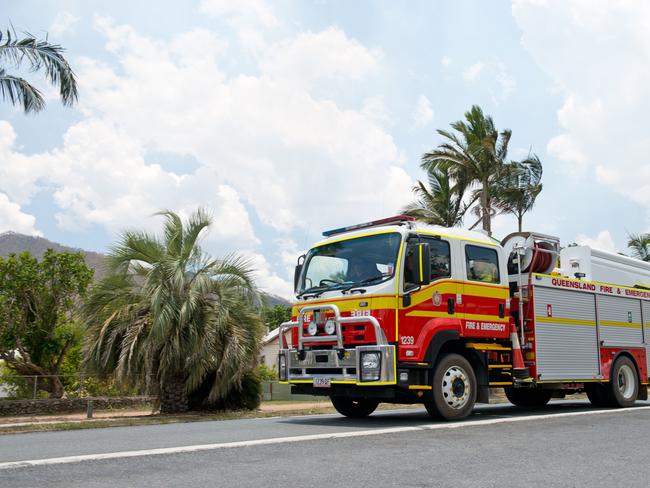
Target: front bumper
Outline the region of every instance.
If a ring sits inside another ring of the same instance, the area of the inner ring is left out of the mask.
[[[387,343],[385,335],[376,318],[371,316],[355,317],[341,317],[338,307],[333,304],[305,307],[299,311],[297,322],[288,322],[281,325],[279,333],[280,344],[278,370],[280,382],[294,384],[310,383],[316,385],[342,384],[366,386],[396,384],[396,347]],[[329,310],[333,312],[336,325],[335,335],[327,336],[303,337],[304,314],[316,311]],[[371,322],[375,332],[376,344],[358,346],[353,348],[345,348],[343,343],[341,323]],[[363,369],[365,355],[379,354],[379,367],[374,370],[371,379],[367,369]],[[284,333],[293,328],[298,328],[298,344],[294,347],[285,346]],[[303,347],[305,342],[309,343],[328,342],[336,343],[336,347],[331,349],[316,349]]]
[[[287,383],[314,383],[315,378],[328,378],[331,384],[348,384],[364,386],[396,384],[396,354],[394,345],[364,345],[350,349],[346,349],[340,355],[338,350],[307,350],[300,352],[296,349],[281,349],[278,354],[285,357],[286,365],[286,375],[281,375],[280,380]],[[378,378],[365,382],[362,377],[362,366],[361,361],[363,353],[377,352],[381,357]]]

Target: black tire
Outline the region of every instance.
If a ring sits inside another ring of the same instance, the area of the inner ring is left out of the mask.
[[[538,388],[504,388],[504,392],[508,400],[515,406],[527,408],[540,408],[545,406],[550,400],[552,395],[552,391]]]
[[[329,397],[334,407],[340,414],[350,418],[365,418],[374,412],[379,404],[379,400],[367,399],[354,399],[346,397]]]
[[[474,371],[469,361],[459,354],[447,354],[441,357],[434,371],[431,390],[425,400],[424,404],[429,414],[433,417],[448,420],[460,420],[469,416],[472,412],[476,400],[478,387]]]
[[[639,391],[639,382],[636,367],[632,360],[625,356],[621,356],[615,361],[611,371],[610,380],[607,384],[604,389],[611,406],[616,407],[630,407],[636,402]]]
[[[600,408],[607,407],[613,406],[608,397],[607,392],[602,384],[598,383],[588,383],[585,387],[585,392],[592,406]]]

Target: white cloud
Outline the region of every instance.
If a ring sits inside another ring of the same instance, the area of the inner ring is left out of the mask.
[[[97,224],[112,232],[125,227],[159,228],[159,221],[148,217],[162,207],[186,212],[200,205],[213,209],[218,223],[208,239],[209,251],[218,254],[232,250],[247,251],[262,267],[264,287],[285,297],[290,289],[289,256],[271,260],[261,254],[260,242],[253,229],[249,212],[287,238],[295,231],[340,225],[342,214],[352,222],[394,212],[411,198],[411,179],[402,167],[405,159],[388,133],[381,128],[383,103],[368,97],[359,110],[313,94],[313,83],[322,80],[345,80],[346,86],[372,77],[382,55],[347,37],[341,29],[331,28],[315,33],[300,33],[266,45],[252,55],[259,74],[225,74],[219,59],[243,54],[210,32],[197,29],[174,36],[168,41],[143,36],[128,25],[116,25],[107,18],[96,18],[96,26],[117,63],[116,67],[85,57],[76,62],[79,79],[85,90],[80,105],[84,118],[67,129],[62,147],[27,156],[14,146],[15,136],[9,123],[0,123],[0,154],[8,164],[0,165],[0,189],[18,204],[28,203],[38,191],[52,191],[59,225],[67,229],[83,229]],[[151,155],[158,153],[188,155],[194,162],[191,167],[168,170]],[[202,50],[185,49],[198,39]]]
[[[243,256],[248,259],[255,271],[254,274],[255,281],[259,288],[263,290],[288,299],[292,297],[293,293],[293,281],[280,276],[272,270],[270,265],[266,258],[261,254],[256,252],[244,251]]]
[[[483,79],[489,91],[494,104],[497,105],[508,97],[513,92],[516,87],[516,80],[508,72],[505,64],[500,59],[495,59],[490,61],[483,61],[477,62],[467,67],[463,72],[463,78],[466,83],[471,84],[476,82],[480,79]],[[489,82],[485,82],[486,77]]]
[[[609,231],[605,230],[599,232],[595,238],[587,236],[583,234],[579,234],[576,238],[576,244],[588,246],[592,248],[616,253],[618,251],[611,235]]]
[[[465,82],[474,82],[479,78],[485,67],[485,64],[482,62],[477,62],[466,68],[463,73],[463,78]]]
[[[364,98],[361,110],[362,113],[371,120],[376,122],[385,124],[391,122],[391,116],[382,98],[378,97],[369,97],[365,99]]]
[[[452,62],[452,60],[449,56],[445,55],[441,58],[441,65],[446,68],[449,67]]]
[[[5,194],[0,192],[0,233],[11,231],[29,235],[34,235],[38,236],[43,235],[35,227],[35,217],[26,213],[22,212],[21,207],[13,201],[12,203]]]
[[[72,31],[75,24],[79,22],[80,18],[67,11],[63,11],[56,14],[50,26],[49,30],[49,34],[56,36],[60,36],[64,34],[68,33]]]
[[[647,149],[650,145],[650,137],[646,122],[650,104],[650,3],[622,1],[615,2],[578,0],[569,2],[556,0],[541,3],[527,0],[515,0],[513,4],[513,14],[522,32],[522,42],[533,58],[552,80],[555,87],[565,99],[557,115],[560,133],[548,143],[549,152],[568,164],[568,171],[575,175],[590,173],[596,176],[598,181],[645,208],[650,218],[650,163]]]
[[[368,75],[376,66],[381,56],[381,52],[367,48],[355,40],[348,38],[344,32],[336,27],[330,27],[318,33],[307,32],[300,33],[296,36],[271,45],[264,54],[259,65],[263,73],[274,78],[292,79],[307,82],[320,79],[343,80],[358,80]]]
[[[434,114],[431,104],[430,100],[424,95],[420,95],[418,99],[413,117],[416,127],[420,128],[424,127],[429,124],[433,120]]]
[[[506,97],[512,92],[513,92],[516,86],[516,81],[507,71],[504,63],[500,61],[495,63],[495,68],[496,72],[495,77],[496,81],[500,88],[502,98]]]
[[[200,10],[204,13],[217,17],[223,17],[231,21],[239,24],[258,23],[267,27],[273,27],[279,23],[271,7],[263,0],[203,0],[200,5]]]

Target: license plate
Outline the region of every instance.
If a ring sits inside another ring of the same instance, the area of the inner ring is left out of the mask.
[[[330,388],[331,386],[331,382],[330,378],[324,377],[314,377],[313,382],[313,386],[319,388]]]

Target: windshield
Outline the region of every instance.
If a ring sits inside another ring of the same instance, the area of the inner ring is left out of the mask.
[[[299,294],[308,291],[325,291],[331,289],[340,289],[356,285],[375,284],[390,279],[394,274],[401,237],[400,233],[387,233],[350,239],[327,244],[311,249],[308,254],[297,292]]]

